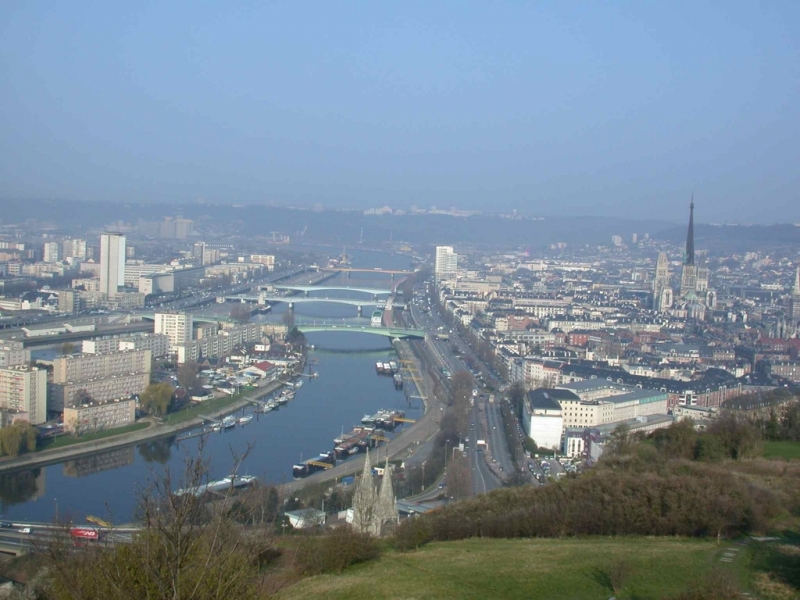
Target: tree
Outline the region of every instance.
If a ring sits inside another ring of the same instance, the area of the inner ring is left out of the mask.
[[[621,423],[614,428],[609,437],[608,447],[611,454],[618,456],[628,454],[631,448],[630,429],[628,425],[624,423]]]
[[[3,454],[13,457],[23,452],[36,450],[37,434],[37,430],[28,421],[17,421],[11,425],[0,429],[0,448]]]
[[[140,405],[142,409],[156,416],[163,416],[168,410],[174,391],[172,387],[168,382],[150,384],[140,395]]]
[[[75,404],[78,405],[89,404],[93,402],[93,398],[89,392],[85,389],[79,389],[76,393],[74,399]]]
[[[139,492],[141,530],[128,543],[112,545],[93,544],[75,553],[66,525],[63,535],[54,535],[46,550],[45,559],[52,575],[52,598],[89,600],[142,598],[180,600],[230,600],[247,600],[263,597],[264,567],[277,556],[272,536],[273,522],[256,522],[246,528],[237,522],[231,489],[222,492],[224,500],[210,504],[204,503],[193,494],[176,495],[172,490],[195,488],[208,480],[209,462],[202,456],[203,440],[199,456],[185,458],[182,476],[174,478],[168,467],[161,475],[154,475],[150,483]],[[235,458],[233,472],[237,472],[246,454]]]
[[[251,310],[249,305],[245,303],[239,303],[233,305],[230,311],[230,317],[239,323],[249,323],[251,316]]]
[[[178,381],[182,387],[188,391],[194,389],[197,385],[199,380],[198,373],[199,368],[196,362],[192,361],[188,361],[179,366],[177,374]]]
[[[725,411],[717,418],[713,420],[707,429],[707,435],[716,436],[728,457],[737,460],[756,454],[760,444],[759,431],[745,419],[731,412]]]
[[[519,381],[515,381],[508,389],[508,397],[513,411],[517,418],[522,419],[526,393],[525,388],[523,383]]]
[[[60,353],[62,354],[60,355],[69,355],[74,353],[75,351],[75,345],[70,342],[66,342],[62,344]]]
[[[302,351],[305,347],[306,343],[306,339],[304,334],[294,325],[289,331],[286,336],[286,342],[298,348]]]

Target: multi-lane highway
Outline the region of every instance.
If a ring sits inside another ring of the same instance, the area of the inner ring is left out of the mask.
[[[502,420],[497,403],[489,403],[490,394],[483,392],[475,397],[470,416],[470,431],[466,445],[470,466],[473,493],[484,493],[501,486],[504,474],[510,474],[513,466],[502,424]],[[420,344],[430,364],[438,371],[443,367],[451,373],[469,369],[462,359],[453,352],[454,347],[461,353],[470,355],[476,364],[480,364],[478,360],[456,332],[450,332],[443,321],[435,311],[435,307],[429,307],[425,297],[420,297],[416,301],[409,303],[407,312],[401,317],[408,326],[415,326],[423,328],[430,333],[425,342]],[[479,448],[476,443],[479,439],[487,441],[488,448]],[[436,334],[448,334],[449,340],[438,339]],[[501,386],[499,381],[489,380],[495,388]],[[447,378],[443,375],[442,382],[449,388]],[[493,378],[492,374],[487,371],[485,377]]]

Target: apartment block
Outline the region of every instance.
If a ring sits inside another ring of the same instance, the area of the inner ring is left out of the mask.
[[[82,341],[82,352],[85,354],[103,354],[117,351],[136,350],[149,350],[154,358],[159,358],[167,355],[169,351],[169,339],[167,335],[163,334],[140,333],[126,336],[111,336],[89,340]]]
[[[155,313],[155,333],[167,335],[168,337],[171,350],[188,343],[193,339],[193,320],[191,314],[181,313]]]
[[[27,414],[27,420],[34,425],[46,422],[47,418],[47,374],[46,370],[24,365],[0,367],[0,408],[19,412]]]
[[[152,354],[150,350],[131,350],[97,354],[87,354],[60,356],[53,360],[53,368],[52,383],[67,383],[133,373],[150,373]]]
[[[3,342],[0,342],[0,367],[5,367],[26,364],[30,359],[30,351],[25,349],[22,342],[14,341],[7,341]]]
[[[201,356],[210,358],[230,355],[235,349],[247,344],[261,341],[261,325],[252,323],[223,330],[216,335],[211,335],[197,340],[193,340],[175,347],[177,354],[177,362],[181,364],[191,361],[196,361]]]
[[[265,265],[269,271],[273,271],[275,263],[275,256],[273,255],[253,254],[255,255],[250,255],[250,262]]]
[[[50,411],[61,412],[66,408],[75,407],[81,398],[89,397],[95,402],[100,402],[122,398],[126,398],[132,395],[141,393],[150,384],[150,373],[146,372],[100,378],[68,383],[51,383],[48,387],[48,407]]]
[[[64,428],[66,432],[76,433],[84,433],[128,425],[135,421],[135,409],[136,403],[135,399],[117,399],[103,402],[96,402],[65,408],[63,415]]]

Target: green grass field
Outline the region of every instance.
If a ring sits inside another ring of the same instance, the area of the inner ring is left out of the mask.
[[[246,396],[241,393],[232,396],[219,398],[207,401],[201,403],[175,413],[171,413],[164,418],[164,423],[174,425],[182,422],[202,414],[207,414],[227,407],[237,402]]]
[[[800,459],[800,442],[780,441],[775,442],[763,442],[763,456],[766,458],[782,458],[787,460]]]
[[[417,551],[403,554],[388,549],[379,560],[351,567],[339,575],[323,575],[303,580],[281,592],[277,597],[283,600],[313,598],[348,599],[361,597],[373,599],[391,598],[414,599],[442,598],[511,599],[604,599],[615,595],[608,582],[607,571],[613,560],[624,559],[630,573],[622,589],[615,597],[621,599],[654,599],[677,595],[717,566],[729,571],[745,587],[749,582],[750,551],[743,546],[732,563],[722,563],[718,560],[731,544],[698,539],[666,538],[523,539],[522,540],[472,539],[455,542],[430,544]]]
[[[64,435],[54,438],[48,438],[39,441],[37,445],[37,451],[60,448],[76,444],[94,441],[101,439],[106,438],[144,429],[150,426],[150,422],[139,422],[128,426],[99,431],[83,435],[79,437],[75,437],[71,435]]]

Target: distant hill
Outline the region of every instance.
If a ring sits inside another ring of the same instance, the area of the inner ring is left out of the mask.
[[[417,243],[468,243],[539,248],[560,242],[572,245],[608,245],[615,234],[629,240],[632,233],[642,234],[668,228],[669,224],[662,221],[645,221],[579,216],[556,217],[539,220],[515,220],[489,215],[462,217],[435,215],[365,216],[362,211],[300,210],[262,205],[230,206],[191,204],[179,205],[125,204],[60,200],[41,200],[37,201],[5,200],[1,223],[18,223],[34,219],[62,229],[81,227],[96,229],[113,222],[122,221],[133,224],[140,220],[160,220],[166,216],[182,215],[198,222],[235,223],[242,235],[263,235],[271,231],[278,231],[297,238],[299,232],[306,230],[306,239],[335,243],[352,244],[363,238],[364,243],[380,243],[390,240]]]
[[[118,221],[135,224],[140,220],[153,221],[176,215],[195,220],[198,227],[210,223],[234,224],[241,235],[259,236],[274,231],[288,234],[296,241],[304,230],[306,240],[352,245],[361,239],[367,244],[383,243],[389,240],[415,243],[450,244],[467,243],[539,249],[561,242],[570,245],[610,245],[612,236],[619,235],[628,243],[634,233],[681,244],[686,237],[686,226],[655,220],[618,219],[600,216],[571,216],[549,217],[538,220],[509,219],[492,215],[461,217],[433,215],[366,216],[359,210],[306,210],[260,205],[231,206],[198,204],[161,205],[63,200],[2,200],[4,211],[0,215],[0,224],[19,223],[31,220],[49,224],[57,230],[81,227],[97,229]],[[696,246],[725,252],[749,250],[763,246],[800,244],[800,227],[789,224],[720,226],[697,224],[695,228]]]

